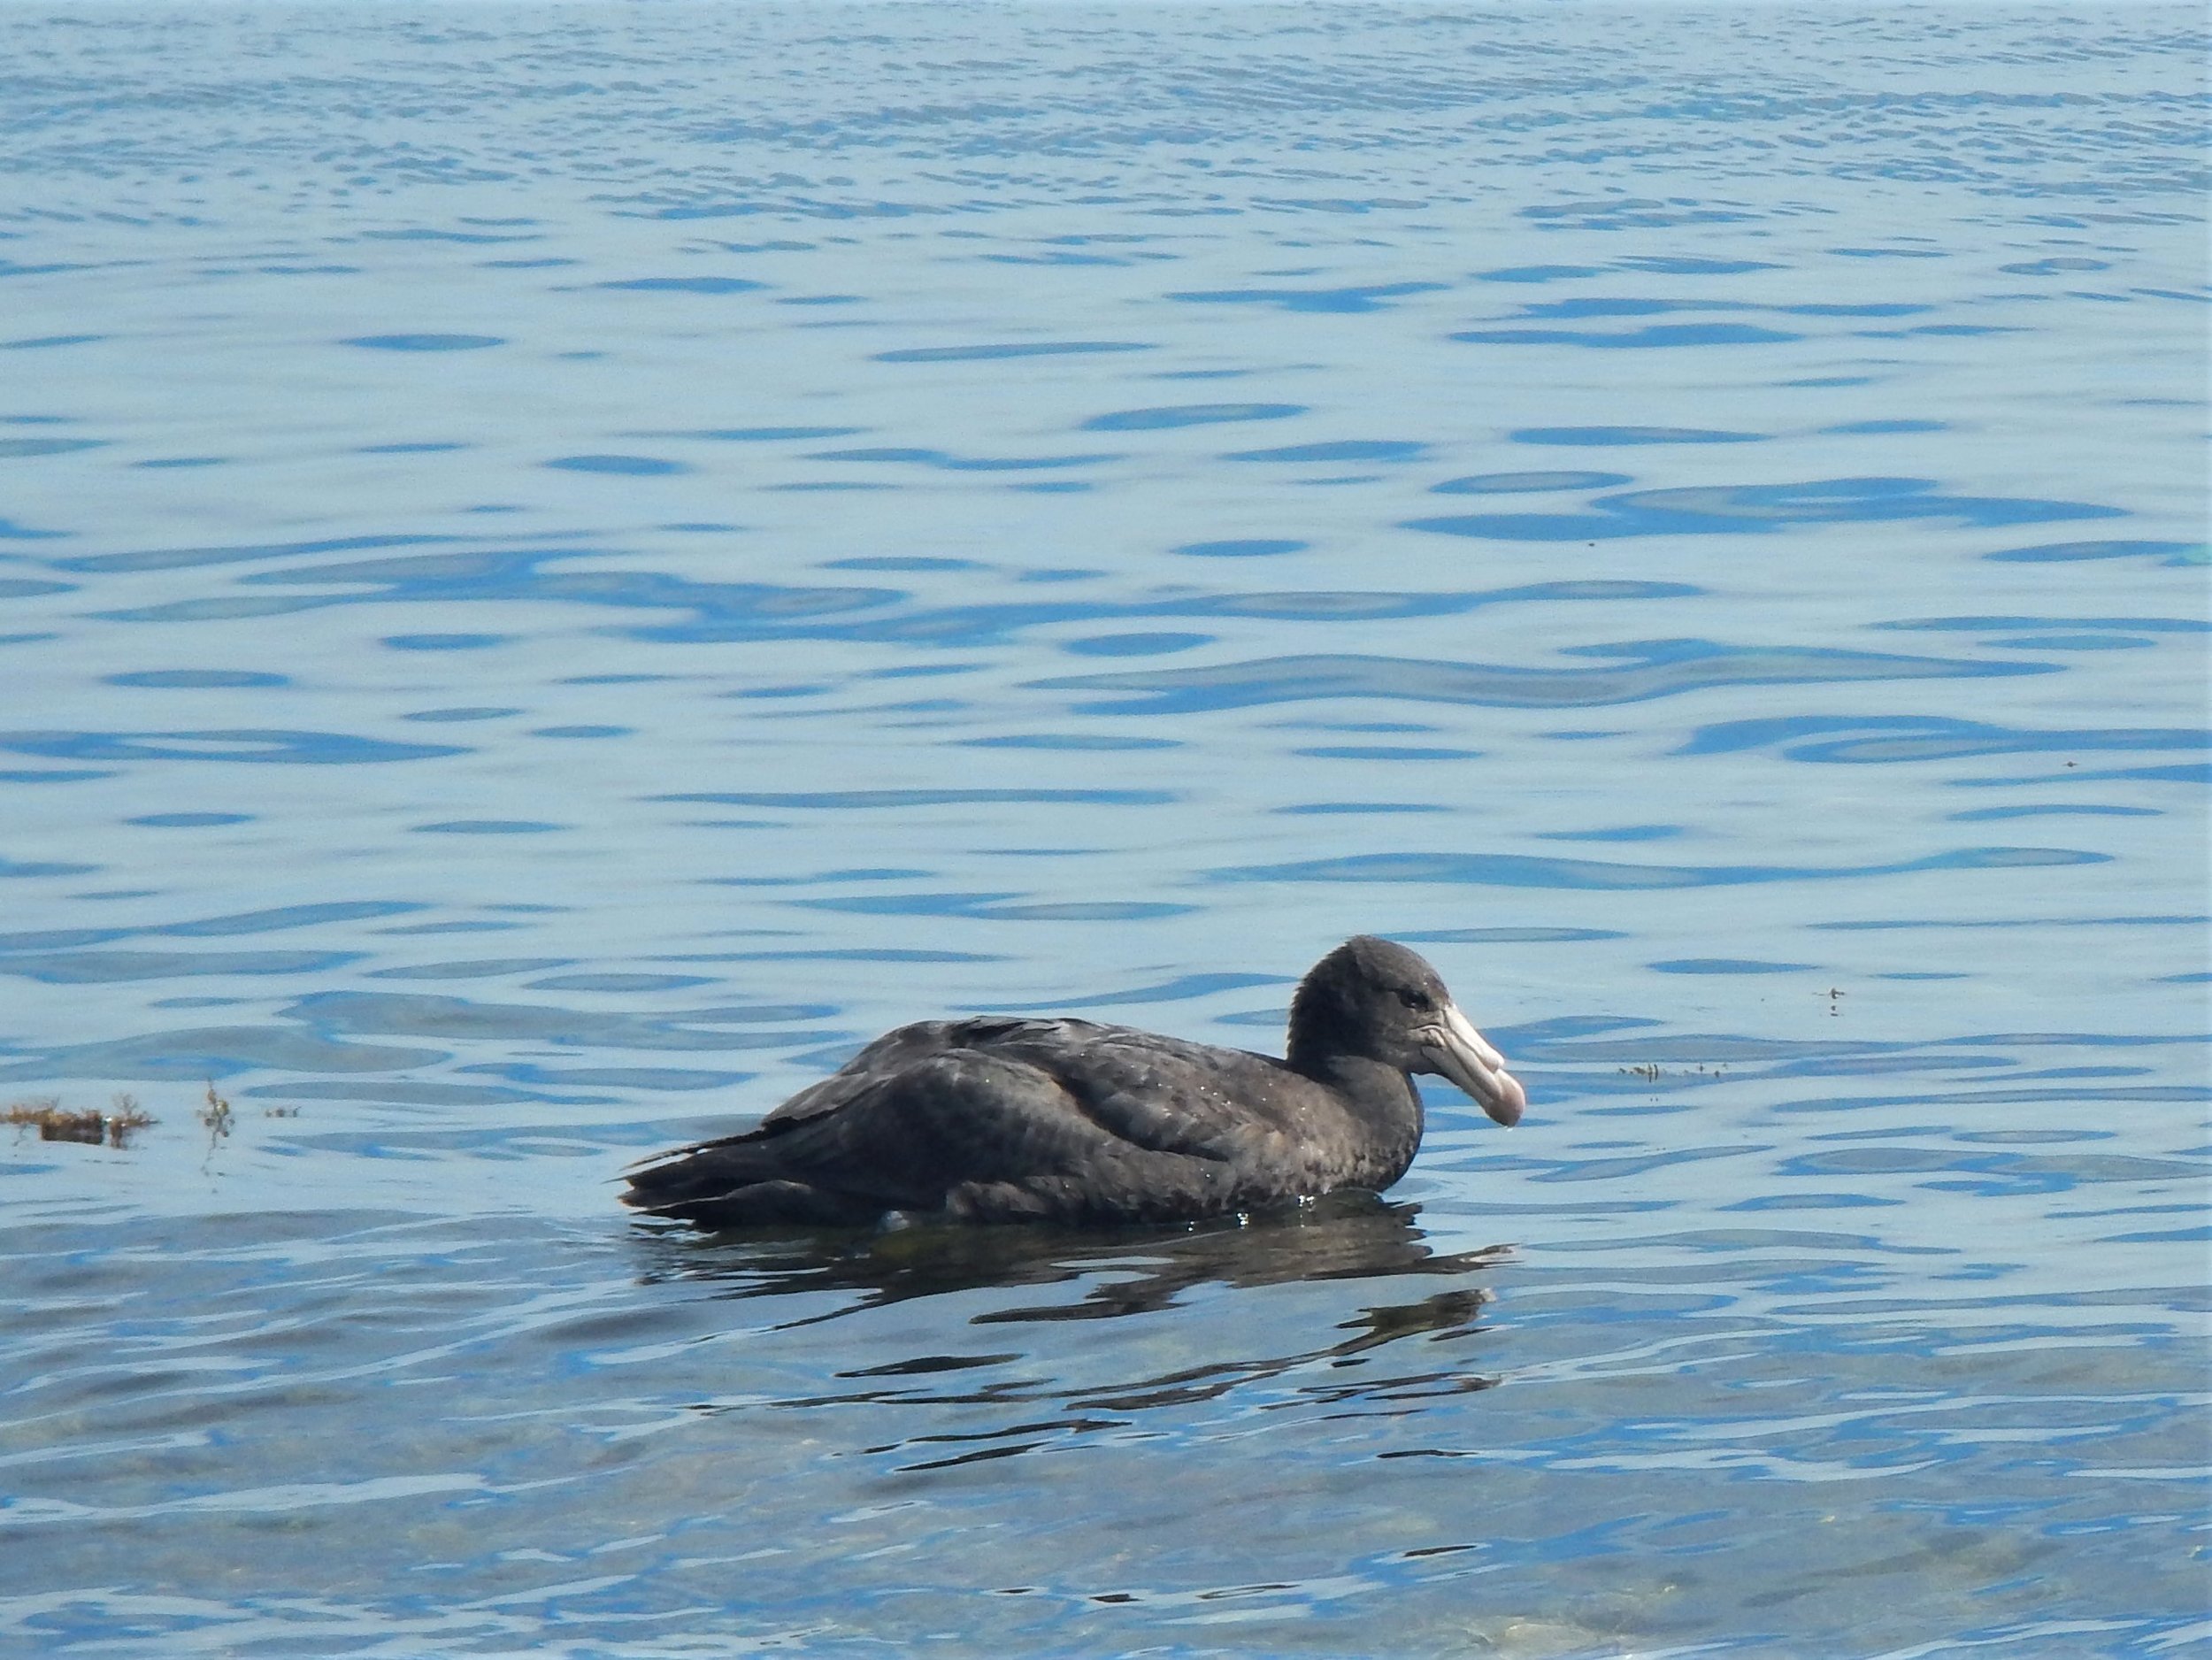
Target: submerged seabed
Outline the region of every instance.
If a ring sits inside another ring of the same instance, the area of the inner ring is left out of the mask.
[[[2181,1655],[2207,1630],[2202,19],[2195,8],[217,5],[0,11],[0,1100],[97,1110],[125,1091],[159,1120],[118,1149],[0,1137],[0,1649],[27,1655]],[[1263,1048],[1297,972],[1355,929],[1419,942],[1531,1085],[1530,1120],[1509,1136],[1440,1087],[1424,1157],[1391,1197],[1188,1233],[711,1241],[626,1222],[611,1179],[636,1153],[745,1122],[890,1023],[954,1010],[1062,1007]]]

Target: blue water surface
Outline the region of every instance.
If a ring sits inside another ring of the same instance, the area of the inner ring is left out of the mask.
[[[152,1114],[119,1148],[0,1132],[0,1652],[29,1656],[2177,1656],[2208,1645],[2205,336],[2203,16],[2181,5],[1726,5],[102,3],[0,12],[0,1104]],[[1509,1135],[1438,1083],[1423,1155],[1394,1192],[1189,1231],[707,1240],[631,1221],[613,1200],[626,1160],[749,1122],[891,1024],[957,1011],[1064,1009],[1270,1049],[1297,974],[1353,931],[1415,942],[1527,1080],[1532,1111]]]

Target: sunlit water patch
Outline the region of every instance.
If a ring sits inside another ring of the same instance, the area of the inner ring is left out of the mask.
[[[734,1653],[2177,1655],[2207,1641],[2205,671],[2201,18],[2182,7],[1401,11],[1360,6],[710,7],[96,7],[0,15],[0,81],[18,114],[0,195],[0,1648],[31,1654]],[[893,1023],[944,1012],[1065,1009],[1268,1049],[1303,967],[1355,930],[1417,943],[1531,1087],[1511,1135],[1436,1085],[1422,1157],[1394,1191],[1190,1231],[706,1239],[627,1221],[612,1200],[627,1158],[747,1122]]]

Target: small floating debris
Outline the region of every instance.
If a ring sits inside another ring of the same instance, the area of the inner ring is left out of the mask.
[[[205,1105],[196,1112],[196,1118],[207,1129],[209,1135],[209,1153],[211,1157],[219,1144],[228,1137],[232,1131],[234,1115],[228,1101],[219,1095],[211,1079],[206,1087]]]
[[[14,1103],[0,1113],[0,1123],[15,1126],[19,1132],[35,1126],[42,1141],[67,1141],[125,1148],[131,1134],[156,1122],[129,1094],[120,1092],[112,1097],[111,1111],[65,1110],[55,1097]]]

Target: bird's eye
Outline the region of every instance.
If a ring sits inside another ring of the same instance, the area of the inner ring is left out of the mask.
[[[1397,995],[1403,1005],[1409,1010],[1425,1012],[1433,1007],[1433,1001],[1427,993],[1417,988],[1408,988],[1398,989]]]

